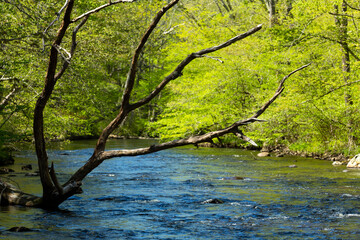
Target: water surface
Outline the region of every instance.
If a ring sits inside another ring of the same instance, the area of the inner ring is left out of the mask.
[[[273,158],[256,158],[256,152],[233,149],[215,149],[186,147],[164,151],[144,156],[119,158],[106,161],[83,181],[84,193],[76,196],[63,203],[58,211],[53,211],[13,206],[0,208],[0,239],[207,239],[360,239],[360,170],[348,170],[343,166],[333,167],[330,162],[318,160],[293,157]],[[60,181],[64,181],[91,156],[94,142],[89,140],[53,145],[48,157],[54,162]],[[15,165],[11,167],[17,171],[11,179],[17,182],[24,191],[36,194],[42,194],[38,177],[25,177],[21,167],[26,164],[36,165],[36,158],[32,150],[25,150],[18,153]],[[129,148],[145,146],[150,141],[140,140],[111,140],[107,148]],[[6,230],[15,226],[26,226],[34,231],[25,233],[14,233]],[[222,204],[203,203],[209,199],[223,200]]]

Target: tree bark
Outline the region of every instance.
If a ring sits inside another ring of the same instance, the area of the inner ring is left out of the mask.
[[[267,8],[269,15],[269,26],[272,27],[278,24],[278,19],[276,9],[276,0],[262,0],[265,4]]]

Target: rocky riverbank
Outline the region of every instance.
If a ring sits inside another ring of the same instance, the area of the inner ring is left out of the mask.
[[[342,154],[334,153],[310,153],[298,151],[294,151],[290,150],[287,146],[280,145],[276,146],[265,146],[261,147],[247,146],[246,147],[242,146],[236,146],[229,144],[221,144],[203,143],[198,146],[206,147],[210,147],[231,148],[239,148],[251,150],[256,150],[260,151],[257,157],[265,157],[270,156],[279,157],[283,157],[287,155],[290,156],[298,156],[317,159],[325,160],[333,162],[333,165],[345,165],[349,162],[352,157],[346,156]]]

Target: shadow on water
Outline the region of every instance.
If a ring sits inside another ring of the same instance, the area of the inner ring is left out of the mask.
[[[84,180],[84,193],[71,198],[60,206],[60,210],[51,212],[39,209],[19,207],[0,207],[0,239],[358,239],[360,232],[360,171],[348,170],[343,167],[333,167],[329,162],[309,159],[289,157],[279,158],[255,158],[253,152],[233,149],[180,148],[156,153],[150,155],[108,160]],[[94,141],[76,141],[67,145],[55,146],[49,152],[49,157],[55,164],[60,179],[64,181],[79,167],[84,163],[91,154]],[[39,194],[41,190],[38,177],[25,177],[20,166],[31,163],[36,166],[36,159],[32,151],[24,150],[17,155],[15,167],[16,173],[12,178],[26,191]],[[138,140],[111,140],[108,148],[128,148],[146,146],[150,141]],[[25,226],[33,231],[14,233],[7,230],[15,226]],[[295,164],[296,168],[288,167]],[[211,199],[219,201],[205,201]]]

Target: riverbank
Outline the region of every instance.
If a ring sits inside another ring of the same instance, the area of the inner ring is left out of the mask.
[[[337,164],[335,165],[346,165],[350,160],[354,156],[347,156],[341,153],[332,153],[328,152],[322,153],[317,153],[313,152],[311,153],[299,151],[294,151],[290,150],[288,146],[283,145],[269,146],[257,147],[250,145],[246,146],[230,144],[221,144],[203,143],[198,145],[202,147],[219,148],[235,148],[251,150],[257,150],[263,153],[269,153],[267,154],[262,154],[265,156],[273,156],[277,157],[292,156],[297,156],[316,159],[330,161]]]
[[[267,155],[276,157],[293,156],[299,156],[303,157],[316,159],[330,161],[334,163],[335,161],[337,165],[346,165],[350,160],[354,156],[347,156],[341,153],[334,153],[328,152],[322,153],[295,151],[290,150],[288,146],[284,145],[276,145],[270,146],[256,147],[252,145],[241,145],[230,143],[202,143],[197,145],[200,147],[215,148],[231,148],[238,149],[257,150],[261,152],[265,152],[269,153],[264,155]],[[158,138],[154,138],[139,136],[123,136],[111,134],[108,139],[130,139],[153,140],[159,140]],[[65,140],[61,140],[57,139],[55,140],[50,140],[50,142],[64,142],[69,140],[71,141],[84,140],[97,139],[97,136],[81,136]],[[12,165],[7,160],[6,164],[1,165]]]

